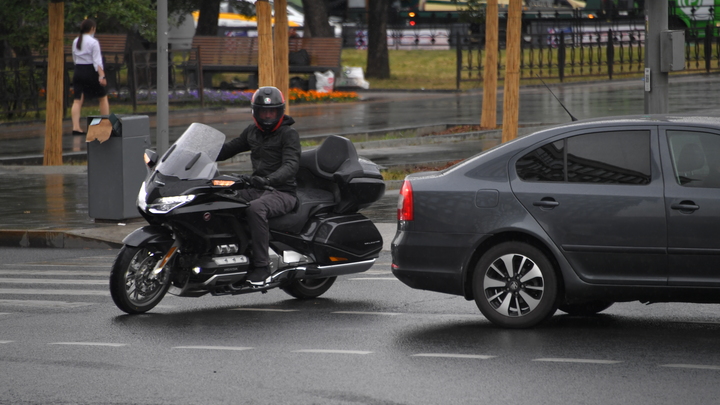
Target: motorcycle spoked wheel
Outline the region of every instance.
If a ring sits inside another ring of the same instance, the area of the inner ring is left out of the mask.
[[[165,255],[165,251],[156,246],[149,245],[133,247],[127,245],[122,247],[113,265],[110,277],[110,290],[113,300],[118,308],[129,314],[137,314],[144,313],[154,308],[162,299],[170,287],[170,276],[168,271],[164,270],[155,277],[151,274],[155,266]]]
[[[288,294],[297,299],[310,299],[319,297],[327,291],[334,283],[337,277],[327,277],[329,278],[303,279],[295,280],[280,288]]]

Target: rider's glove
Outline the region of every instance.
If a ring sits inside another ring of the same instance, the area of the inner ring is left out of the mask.
[[[269,181],[266,177],[254,176],[250,179],[251,184],[253,187],[262,189],[269,185]]]

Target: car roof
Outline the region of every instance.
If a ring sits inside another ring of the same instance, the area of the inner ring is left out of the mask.
[[[616,125],[639,124],[643,125],[654,124],[672,124],[691,125],[720,126],[720,117],[709,116],[674,114],[647,114],[645,115],[638,115],[616,116],[593,118],[580,120],[565,124],[558,125],[555,128],[567,127],[579,125],[597,126],[598,124],[607,125]]]

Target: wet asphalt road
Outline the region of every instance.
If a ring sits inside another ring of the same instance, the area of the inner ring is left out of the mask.
[[[280,290],[234,297],[166,298],[156,310],[141,316],[122,315],[107,294],[107,272],[116,250],[28,249],[1,249],[0,260],[0,403],[149,404],[493,404],[497,403],[570,404],[712,404],[720,394],[720,355],[716,349],[720,322],[714,305],[662,304],[647,306],[638,303],[616,304],[601,315],[584,318],[556,314],[548,323],[531,330],[498,330],[480,315],[474,304],[459,297],[413,290],[398,282],[389,272],[390,255],[383,253],[375,267],[366,273],[342,277],[322,298],[306,301],[292,299]]]

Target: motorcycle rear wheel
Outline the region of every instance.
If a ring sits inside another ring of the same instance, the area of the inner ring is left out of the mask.
[[[337,277],[327,277],[329,278],[305,279],[301,279],[293,281],[286,286],[280,287],[283,291],[297,299],[309,299],[316,298],[328,291],[335,281]]]
[[[162,260],[165,252],[157,246],[146,245],[148,246],[133,247],[125,245],[120,251],[113,265],[110,277],[110,290],[113,300],[118,308],[129,314],[137,314],[144,313],[154,308],[163,298],[170,286],[170,278],[168,270],[163,270],[157,276],[152,276],[152,272],[158,261]]]

